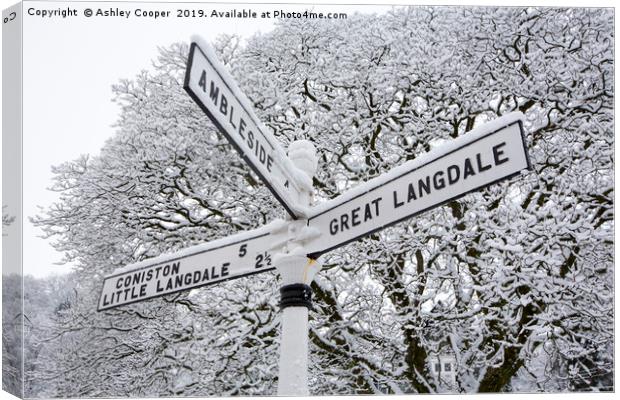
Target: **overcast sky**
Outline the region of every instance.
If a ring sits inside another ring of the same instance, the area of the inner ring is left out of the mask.
[[[38,206],[48,207],[57,197],[47,189],[51,184],[51,167],[85,154],[97,155],[105,140],[114,134],[113,124],[118,116],[118,106],[111,102],[112,96],[111,85],[123,78],[132,78],[142,69],[149,67],[152,59],[157,56],[157,46],[165,46],[178,41],[188,41],[191,34],[199,34],[211,41],[218,33],[232,33],[247,37],[258,31],[267,32],[273,28],[274,19],[263,19],[161,18],[87,18],[83,16],[85,8],[117,9],[133,11],[137,8],[156,10],[169,10],[173,16],[182,3],[129,3],[119,2],[101,3],[44,1],[25,3],[24,9],[53,10],[69,7],[77,9],[79,17],[69,18],[47,18],[26,15],[24,19],[24,164],[23,208],[24,212],[24,272],[40,277],[53,272],[66,272],[70,266],[59,267],[53,264],[63,257],[49,245],[49,241],[38,238],[41,232],[30,224],[26,218],[38,213]],[[225,11],[250,8],[258,12],[278,10],[289,11],[302,11],[309,8],[317,12],[380,13],[392,8],[387,6],[339,5],[316,5],[328,1],[314,1],[315,5],[275,4],[266,5],[250,4],[234,5],[223,2],[212,4],[187,3],[181,8]],[[536,4],[574,6],[577,2],[542,1]],[[475,4],[492,5],[500,2],[480,0]],[[593,6],[611,6],[611,2],[597,1]],[[0,0],[3,9],[14,1]],[[394,1],[394,5],[413,2]],[[425,0],[424,4],[439,3]]]
[[[40,239],[41,231],[28,222],[27,218],[38,213],[38,206],[46,207],[56,200],[56,194],[46,189],[52,184],[51,166],[76,158],[83,154],[97,155],[105,140],[114,134],[113,126],[119,111],[117,105],[111,101],[112,97],[111,85],[123,78],[132,78],[142,69],[148,68],[157,54],[157,47],[180,41],[188,41],[192,34],[199,34],[211,41],[219,33],[238,34],[246,38],[257,32],[267,32],[273,28],[275,19],[255,19],[169,18],[165,19],[135,18],[87,18],[83,16],[85,8],[117,9],[133,11],[137,8],[156,10],[170,10],[173,16],[179,4],[111,3],[92,4],[77,2],[69,6],[78,10],[78,18],[46,18],[26,15],[24,19],[24,141],[24,188],[24,273],[41,277],[51,273],[68,271],[70,266],[53,265],[62,259],[62,255],[51,247],[48,240]],[[210,13],[213,9],[220,11],[250,9],[260,12],[276,10],[303,11],[309,7],[317,12],[382,12],[391,8],[377,6],[279,5],[249,5],[211,4],[202,6]],[[24,10],[52,10],[66,7],[66,3],[54,2],[27,2]],[[200,9],[199,4],[187,4],[186,8]]]

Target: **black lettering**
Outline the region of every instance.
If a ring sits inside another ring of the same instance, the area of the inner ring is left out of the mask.
[[[201,276],[202,275],[200,271],[195,271],[193,274],[193,284],[200,282]]]
[[[172,264],[172,274],[178,274],[180,266],[180,262],[177,262]]]
[[[493,146],[493,153],[495,165],[499,165],[505,163],[509,161],[508,157],[504,158],[500,158],[504,153],[500,148],[506,145],[506,141],[501,143],[495,146]]]
[[[170,271],[170,265],[165,265],[163,269],[163,276],[168,276]]]
[[[139,296],[142,297],[146,296],[146,290],[147,286],[146,284],[142,284],[140,288],[140,292]]]
[[[356,207],[352,212],[351,216],[352,216],[351,220],[352,226],[357,226],[361,223],[359,220],[359,215],[360,207]]]
[[[340,218],[340,226],[342,230],[347,229],[349,229],[348,222],[348,214],[342,214]]]
[[[210,88],[210,93],[209,95],[215,106],[216,105],[217,107],[217,100],[219,96],[219,88],[215,85],[213,81],[211,81]]]
[[[121,277],[122,278],[118,278],[116,286],[117,290],[118,289],[122,288],[123,284],[123,278]]]
[[[149,270],[146,275],[147,275],[147,279],[145,280],[150,281],[152,279],[153,271],[151,270]]]
[[[253,148],[254,135],[252,131],[248,131],[248,138],[247,142],[250,149],[254,149]]]
[[[393,192],[394,207],[395,209],[400,207],[400,206],[404,205],[404,202],[399,202],[397,198],[397,192],[395,189]]]
[[[220,104],[220,111],[223,115],[227,115],[228,107],[228,102],[224,94],[221,95]]]
[[[272,166],[273,160],[272,156],[268,156],[267,159],[267,165],[266,163],[267,169],[270,173],[271,172],[271,168]]]
[[[144,273],[135,273],[133,277],[133,285],[139,284],[141,280],[142,279],[140,279],[143,274]]]
[[[338,233],[338,220],[336,219],[332,219],[330,222],[329,229],[330,227],[330,234],[332,235],[336,235],[334,234]]]
[[[199,80],[199,85],[206,94],[206,90],[207,92],[206,85],[207,80],[206,77],[206,72],[207,71],[203,70],[201,76]]]
[[[131,276],[126,276],[124,282],[124,286],[126,287],[131,285]]]
[[[175,278],[175,287],[178,287],[183,285],[183,275],[177,275]]]
[[[240,258],[245,256],[247,253],[247,244],[242,244],[239,250],[239,254],[238,254]]]
[[[190,273],[184,275],[184,282],[186,286],[191,284],[192,282],[192,274]]]
[[[241,138],[244,140],[246,139],[244,135],[243,134],[244,129],[245,131],[246,123],[243,118],[240,118],[239,125],[239,131],[238,131]]]
[[[438,190],[442,189],[446,186],[444,177],[440,177],[445,173],[442,171],[437,171],[433,176],[433,184],[435,189]]]
[[[256,261],[255,268],[261,268],[263,267],[262,262],[264,258],[262,254],[258,254],[256,257]]]
[[[160,283],[162,282],[158,281],[157,280],[156,291],[157,293],[162,292],[164,289],[160,287]]]
[[[230,263],[228,262],[224,263],[223,264],[221,270],[221,275],[222,277],[227,276],[229,275],[229,271],[228,268],[230,265]]]
[[[424,179],[426,180],[420,179],[418,181],[419,197],[422,198],[424,194],[423,191],[424,191],[428,194],[430,194],[431,190],[430,176],[428,176]]]
[[[214,279],[219,278],[219,276],[216,272],[216,268],[214,265],[211,269],[211,278]]]
[[[230,112],[229,121],[232,127],[236,129],[237,127],[234,125],[233,120],[234,107],[231,106],[230,108]]]
[[[104,295],[103,300],[103,306],[106,306],[110,304],[111,303],[107,301],[107,295],[108,294]]]
[[[415,186],[412,184],[414,183],[409,183],[408,188],[408,197],[407,201],[408,203],[412,201],[413,200],[417,200],[417,197],[415,193]]]
[[[364,218],[364,222],[368,221],[368,220],[372,219],[372,214],[371,210],[370,205],[368,202],[365,206]]]
[[[488,170],[488,169],[492,168],[492,166],[491,164],[483,165],[482,166],[481,155],[480,153],[477,153],[476,157],[477,161],[478,171],[480,172]]]
[[[466,158],[464,166],[464,176],[463,174],[464,181],[470,175],[475,175],[475,172],[471,163],[471,160],[468,158]]]
[[[450,185],[451,185],[455,183],[459,180],[460,176],[460,170],[458,166],[456,165],[452,165],[447,168],[448,181]],[[454,175],[452,175],[453,170],[454,171]]]
[[[373,203],[375,206],[376,211],[376,215],[374,216],[378,217],[379,215],[379,203],[382,199],[382,197],[379,197],[379,198],[372,200],[371,203]]]
[[[266,158],[266,154],[265,150],[263,146],[260,146],[259,159],[259,160],[261,164],[265,164]]]

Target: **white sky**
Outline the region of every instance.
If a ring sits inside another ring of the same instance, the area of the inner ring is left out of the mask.
[[[152,60],[157,56],[157,47],[180,41],[189,41],[191,34],[199,34],[211,41],[219,33],[232,33],[247,37],[258,31],[267,32],[273,28],[275,19],[247,19],[175,18],[159,19],[83,17],[83,9],[90,8],[133,10],[137,8],[159,10],[171,10],[173,15],[180,4],[104,3],[34,1],[25,3],[24,10],[31,8],[52,10],[69,6],[78,10],[79,17],[67,18],[45,18],[25,15],[24,20],[24,85],[23,195],[24,227],[24,273],[40,277],[56,272],[67,272],[71,267],[56,265],[63,257],[50,246],[49,240],[40,239],[41,231],[28,222],[28,217],[38,213],[38,206],[46,207],[56,200],[56,194],[48,190],[52,182],[51,166],[76,158],[83,154],[96,155],[106,139],[114,134],[112,124],[116,121],[119,109],[112,101],[111,85],[123,78],[132,78],[142,69],[149,68]],[[317,12],[373,12],[387,11],[391,7],[373,6],[347,6],[274,4],[268,5],[245,4],[234,7],[239,10],[250,8],[258,12],[271,10],[300,11],[310,8]],[[233,9],[232,4],[205,4],[202,9],[224,11]],[[198,9],[201,5],[194,3],[182,7]]]
[[[147,66],[157,53],[156,47],[188,39],[191,34],[198,33],[208,38],[217,33],[235,33],[246,36],[257,30],[268,31],[270,27],[269,21],[235,20],[214,21],[210,19],[177,19],[146,21],[111,19],[75,18],[71,20],[43,20],[28,17],[25,41],[28,47],[24,53],[25,68],[24,91],[25,98],[24,127],[24,210],[25,218],[37,212],[37,205],[48,206],[56,197],[46,189],[51,183],[50,166],[75,158],[84,153],[97,154],[104,141],[114,133],[111,127],[118,113],[116,105],[111,102],[112,93],[109,87],[120,78],[130,78]],[[24,232],[24,272],[40,277],[68,269],[51,265],[62,257],[45,241],[35,237],[41,233],[25,221]],[[544,0],[524,2],[490,0],[476,0],[465,4],[490,5],[513,5],[614,7],[612,0],[595,0],[585,4],[581,1]],[[455,1],[444,0],[400,1],[391,4],[432,4],[439,5],[460,4]],[[305,7],[290,5],[301,1],[290,0],[283,4],[271,4],[268,9],[281,8],[288,10]],[[335,10],[349,12],[364,11],[366,7],[354,6],[334,6]],[[61,7],[70,2],[40,2],[44,8]],[[210,6],[223,11],[232,7],[221,2]],[[73,2],[73,6],[81,11],[88,6],[86,2]],[[580,394],[584,398],[611,398],[606,395]],[[340,3],[372,3],[367,0],[339,0]],[[2,10],[17,0],[0,0]],[[565,394],[547,394],[546,399],[561,399]],[[112,7],[127,8],[129,3],[111,3]],[[537,398],[532,395],[519,394],[510,398]],[[315,6],[316,11],[329,11],[330,6]],[[163,4],[157,7],[175,9],[177,4]],[[246,4],[236,8],[246,8],[256,0],[245,0]],[[469,396],[473,398],[495,398],[495,396]],[[331,2],[323,0],[314,0],[314,4]],[[259,10],[259,6],[251,5],[252,9]]]
[[[273,28],[274,19],[226,19],[196,18],[140,19],[133,16],[129,18],[87,18],[82,15],[85,8],[92,8],[133,10],[137,8],[175,11],[178,7],[200,9],[200,3],[161,2],[140,3],[118,2],[101,3],[46,1],[29,2],[23,8],[55,9],[69,6],[78,10],[79,17],[63,19],[25,16],[24,21],[24,193],[24,272],[40,277],[51,273],[68,271],[70,266],[53,265],[63,257],[50,246],[49,241],[39,238],[40,230],[29,223],[27,217],[38,213],[38,206],[48,207],[56,198],[56,194],[45,189],[51,185],[51,166],[73,159],[84,153],[96,155],[106,139],[114,134],[113,124],[118,116],[117,104],[111,102],[112,96],[111,86],[121,78],[133,78],[141,69],[148,68],[157,54],[157,46],[165,46],[177,41],[188,41],[191,35],[197,33],[210,40],[219,33],[233,33],[247,37],[258,31],[266,32]],[[315,11],[362,12],[373,13],[388,10],[389,6],[339,5],[333,6],[324,1],[314,1],[312,6],[292,3],[303,3],[299,0],[282,4],[259,5],[255,0],[234,6],[228,2],[202,5],[205,11],[215,10],[222,11],[251,8],[257,12],[278,9],[289,11],[302,11],[310,7]],[[476,1],[480,5],[490,5],[498,2]],[[1,0],[3,8],[13,3]],[[406,4],[411,2],[396,1],[391,4]],[[567,3],[545,2],[557,5]],[[603,6],[611,3],[601,2]]]
[[[80,16],[66,19],[25,16],[24,21],[24,212],[24,264],[24,272],[43,277],[53,271],[63,271],[62,267],[52,265],[62,258],[46,241],[37,237],[41,232],[27,221],[27,217],[36,214],[39,206],[47,206],[55,200],[55,194],[45,189],[51,185],[51,166],[75,158],[84,153],[97,154],[105,140],[114,133],[113,125],[118,115],[117,105],[111,102],[112,94],[110,87],[121,78],[131,78],[142,69],[150,67],[150,62],[157,54],[157,47],[179,41],[187,41],[192,34],[197,33],[208,39],[220,33],[234,33],[247,37],[258,31],[267,32],[273,27],[274,19],[245,19],[241,20],[201,18],[140,19],[136,17],[126,18],[87,18],[82,16],[85,8],[115,8],[131,10],[138,8],[173,11],[184,3],[172,2],[155,4],[114,2],[106,3],[40,1],[26,3],[24,8],[51,9],[70,7],[76,8]],[[290,4],[245,4],[234,7],[238,9],[251,8],[256,11],[280,9],[286,11],[303,10],[310,7],[316,11],[377,12],[386,10],[390,7],[351,5],[297,5]],[[226,11],[233,8],[232,4],[204,4],[204,10]],[[200,8],[199,3],[185,3],[184,8]],[[3,8],[12,3],[2,0]]]

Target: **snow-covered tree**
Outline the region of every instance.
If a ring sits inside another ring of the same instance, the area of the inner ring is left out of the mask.
[[[23,378],[23,349],[22,345],[24,320],[22,312],[22,296],[23,294],[21,277],[17,274],[3,274],[2,279],[2,389],[17,396],[23,396],[22,384]]]
[[[237,37],[221,36],[214,47],[264,120],[284,146],[296,139],[312,140],[319,152],[319,170],[314,179],[316,202],[330,199],[500,115],[517,110],[525,113],[526,140],[534,170],[467,196],[323,256],[324,268],[313,285],[316,308],[311,314],[311,391],[315,394],[432,392],[446,390],[430,371],[431,354],[449,351],[456,359],[456,392],[492,392],[516,390],[611,390],[613,370],[613,12],[603,9],[472,8],[397,8],[383,16],[352,15],[343,21],[289,20],[241,45]],[[56,346],[54,367],[47,371],[35,370],[31,378],[55,382],[47,396],[118,396],[270,394],[275,392],[279,325],[276,275],[269,273],[96,313],[95,309],[103,276],[128,263],[260,226],[285,212],[182,88],[188,46],[174,45],[162,49],[153,70],[113,86],[121,110],[116,132],[96,157],[85,157],[55,167],[55,187],[61,201],[33,220],[77,266],[74,275],[75,295],[59,310],[46,346]]]
[[[4,231],[4,227],[11,225],[15,220],[15,216],[13,216],[7,213],[5,210],[7,207],[6,205],[2,207],[2,226]],[[3,235],[4,237],[4,232]]]

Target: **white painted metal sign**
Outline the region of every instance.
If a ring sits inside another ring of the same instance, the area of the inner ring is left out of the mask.
[[[273,231],[274,227],[279,226],[282,221],[276,221],[259,229],[235,235],[208,243],[188,248],[173,254],[163,255],[124,267],[105,278],[98,306],[99,311],[168,294],[274,269],[272,252],[269,250],[275,238]]]
[[[275,138],[260,121],[253,111],[251,103],[237,86],[234,80],[219,62],[210,46],[195,37],[190,50],[184,88],[192,98],[209,117],[219,130],[223,133],[294,219],[303,215],[304,211],[297,206],[300,188],[295,174],[291,172],[296,170]]]
[[[309,258],[316,259],[322,254],[401,221],[446,203],[471,192],[518,174],[530,166],[522,131],[521,113],[514,113],[481,126],[470,132],[413,161],[406,163],[331,200],[311,209],[309,219],[287,222],[278,220],[258,229],[183,250],[175,254],[156,257],[122,268],[105,278],[98,309],[103,310],[163,295],[274,269],[272,262],[275,255],[297,240]]]
[[[159,296],[273,269],[272,260],[277,254],[295,252],[316,259],[322,254],[401,221],[451,201],[471,192],[516,175],[530,166],[523,135],[522,113],[512,113],[477,128],[429,153],[402,165],[331,200],[307,210],[308,194],[311,190],[311,178],[296,167],[253,112],[250,103],[217,59],[212,49],[199,38],[194,38],[190,51],[184,88],[225,135],[296,221],[275,221],[259,229],[186,249],[172,255],[164,255],[122,268],[105,278],[98,311]]]
[[[311,259],[362,237],[479,189],[515,175],[530,166],[523,137],[520,113],[514,113],[488,123],[417,159],[397,167],[381,176],[365,183],[328,202],[313,208],[307,225],[321,232],[319,236],[305,245],[307,253]]]
[[[186,91],[255,171],[296,221],[274,221],[262,228],[186,249],[171,255],[163,255],[121,268],[105,278],[98,306],[99,311],[213,283],[274,269],[275,257],[283,280],[293,279],[280,290],[295,290],[298,283],[309,284],[312,262],[301,265],[306,258],[316,259],[322,254],[401,221],[451,201],[471,192],[516,175],[530,166],[523,134],[522,113],[512,113],[477,128],[429,153],[402,165],[331,200],[308,210],[312,188],[312,176],[316,171],[318,159],[311,143],[297,142],[298,146],[290,152],[295,163],[288,158],[274,137],[261,123],[253,111],[251,104],[219,61],[208,44],[195,36],[191,45],[184,85]],[[307,395],[307,309],[293,302],[283,315],[283,342],[278,391],[279,395]],[[300,371],[291,371],[288,365],[303,366]],[[298,335],[300,327],[306,334]]]

